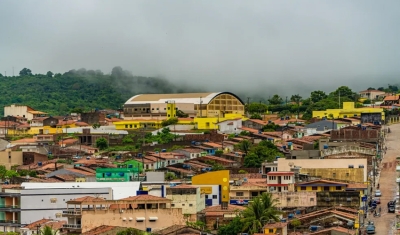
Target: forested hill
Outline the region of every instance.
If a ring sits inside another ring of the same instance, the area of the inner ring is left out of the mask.
[[[111,74],[104,74],[100,71],[82,69],[69,71],[63,74],[54,74],[50,71],[46,74],[34,74],[28,69],[21,70],[20,75],[12,77],[6,77],[0,74],[0,105],[21,104],[28,105],[35,109],[47,112],[53,115],[64,115],[76,109],[82,109],[87,111],[98,108],[101,109],[117,109],[122,107],[123,103],[133,95],[143,93],[163,93],[192,92],[197,91],[192,89],[176,85],[164,79],[158,78],[133,76],[130,72],[125,71],[120,67],[114,67]],[[2,115],[5,110],[1,109],[0,114]]]

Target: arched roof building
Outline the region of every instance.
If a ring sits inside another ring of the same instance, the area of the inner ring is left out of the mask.
[[[187,93],[165,94],[144,94],[136,95],[127,100],[124,105],[124,113],[125,119],[146,118],[168,118],[168,107],[167,103],[174,103],[176,109],[181,111],[189,115],[189,117],[222,117],[226,114],[239,114],[244,115],[244,102],[236,95],[229,92],[214,92],[212,93]]]

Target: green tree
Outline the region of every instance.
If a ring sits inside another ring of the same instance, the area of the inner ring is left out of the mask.
[[[176,179],[176,175],[172,172],[167,172],[165,175],[165,179],[166,181],[170,181],[174,179]]]
[[[98,123],[94,123],[92,126],[93,129],[96,129],[101,127],[102,126]]]
[[[223,155],[223,150],[216,150],[215,152],[215,156],[218,156],[219,157]]]
[[[58,234],[58,230],[53,230],[53,228],[49,226],[47,226],[47,225],[43,227],[40,232],[41,235],[56,235]]]
[[[268,109],[267,105],[263,104],[264,103],[260,103],[252,102],[254,103],[247,104],[245,107],[247,112],[249,112],[251,114],[256,114],[265,113]]]
[[[127,228],[127,229],[117,232],[116,235],[146,235],[147,233],[143,231],[137,230],[139,229],[131,228]]]
[[[290,225],[294,228],[294,231],[297,230],[295,229],[301,225],[301,221],[296,218],[295,218],[290,221]]]
[[[179,120],[177,119],[179,118],[169,118],[171,119],[163,120],[161,124],[164,128],[165,127],[170,125],[174,125],[177,124]]]
[[[238,149],[239,149],[247,155],[249,151],[252,146],[252,144],[249,140],[245,139],[245,140],[240,141],[238,145],[237,144]]]
[[[253,113],[252,115],[251,113],[250,119],[254,119],[263,120],[262,116],[261,115],[257,113]]]
[[[46,74],[47,77],[53,77],[53,73],[50,71],[49,70]]]
[[[122,143],[125,144],[130,144],[134,142],[132,138],[128,135],[126,136],[124,136],[122,140]]]
[[[221,225],[218,229],[218,235],[235,235],[241,233],[244,225],[240,217],[238,216],[237,215],[229,224],[222,226]]]
[[[269,104],[272,105],[281,105],[283,103],[283,99],[277,94],[274,95],[274,96],[269,99],[268,100]]]
[[[313,103],[319,102],[319,101],[324,99],[328,97],[327,96],[325,92],[318,90],[316,91],[311,92],[311,94],[310,98]]]
[[[255,233],[260,232],[265,224],[271,220],[279,221],[279,216],[281,213],[277,208],[278,200],[274,199],[271,193],[263,193],[263,194],[255,198],[242,213],[243,219],[243,231],[251,234]]]
[[[377,90],[375,88],[371,87],[370,87],[366,90]]]
[[[371,104],[372,103],[370,99],[368,99],[364,101],[363,104]]]
[[[96,141],[96,147],[100,149],[100,150],[104,150],[104,149],[108,148],[108,142],[106,138],[102,137],[100,139],[99,137]]]
[[[20,76],[32,76],[32,74],[31,70],[27,68],[23,68],[19,73]]]

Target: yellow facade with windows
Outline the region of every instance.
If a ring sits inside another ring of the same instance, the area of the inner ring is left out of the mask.
[[[131,97],[124,105],[124,119],[127,120],[160,118],[162,119],[176,117],[176,113],[178,110],[192,118],[196,117],[207,118],[215,117],[218,118],[224,118],[228,114],[233,114],[241,116],[245,115],[244,102],[239,97],[232,93],[228,92],[214,92],[212,93],[187,93],[165,94],[142,94]]]
[[[227,114],[224,118],[212,117],[207,117],[199,118],[201,117],[196,117],[192,119],[184,118],[186,119],[179,119],[177,125],[194,125],[196,129],[203,130],[213,130],[218,129],[218,123],[223,121],[236,119],[241,118],[244,120],[248,119],[241,115],[235,114]],[[130,130],[151,129],[157,129],[162,128],[162,119],[145,120],[139,119],[133,120],[128,120],[113,122],[117,130]],[[166,120],[168,119],[163,119]]]
[[[26,130],[18,129],[11,129],[11,128],[7,130],[7,134],[10,135],[29,135],[48,134],[57,134],[66,133],[68,129],[68,128],[72,128],[77,127],[74,122],[71,124],[60,126],[55,127],[47,126],[33,126]]]
[[[384,110],[381,108],[366,107],[360,108],[355,108],[355,103],[353,102],[343,102],[343,108],[341,109],[329,109],[322,111],[313,111],[312,113],[312,117],[321,119],[324,118],[343,118],[360,117],[362,113],[363,114],[372,113],[381,113],[383,121],[385,118]]]
[[[192,177],[192,185],[220,185],[221,187],[221,202],[227,206],[229,204],[230,200],[229,191],[230,193],[230,179],[229,170],[223,170],[219,171],[209,172],[202,174],[196,175]]]

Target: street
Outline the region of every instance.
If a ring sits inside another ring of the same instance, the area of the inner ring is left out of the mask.
[[[368,220],[375,222],[376,228],[376,234],[382,235],[391,234],[395,234],[393,229],[395,221],[395,213],[388,213],[387,206],[388,201],[393,200],[396,196],[397,191],[396,176],[397,178],[396,168],[397,164],[396,159],[397,156],[400,156],[400,146],[399,142],[400,136],[400,125],[392,125],[388,127],[391,129],[391,130],[386,139],[387,152],[380,166],[381,171],[379,177],[380,189],[382,193],[381,202],[380,207],[382,208],[381,217],[374,218],[372,214],[368,214]]]

